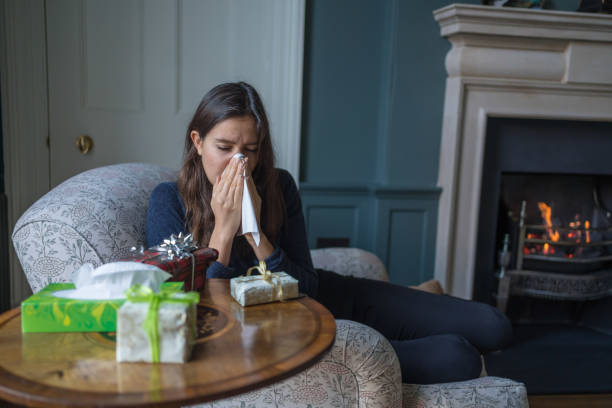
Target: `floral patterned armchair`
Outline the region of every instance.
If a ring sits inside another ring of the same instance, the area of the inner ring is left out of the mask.
[[[32,290],[37,292],[49,283],[71,281],[73,272],[86,261],[98,265],[125,257],[130,247],[144,244],[146,214],[150,192],[159,182],[176,179],[176,172],[155,165],[131,163],[102,167],[82,173],[57,186],[31,206],[16,223],[12,237],[15,249]],[[317,364],[285,380],[242,395],[201,405],[203,407],[379,407],[523,407],[527,405],[525,386],[510,380],[487,377],[465,382],[422,386],[402,384],[398,360],[388,341],[374,329],[352,321],[337,320],[336,338],[332,347]],[[377,279],[388,280],[384,266],[374,254],[354,248],[313,250],[313,260],[316,267]]]

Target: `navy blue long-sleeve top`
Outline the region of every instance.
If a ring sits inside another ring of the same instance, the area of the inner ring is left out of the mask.
[[[277,242],[273,243],[275,249],[271,255],[265,259],[268,269],[274,272],[284,271],[299,281],[299,290],[316,299],[318,284],[318,276],[313,266],[307,241],[301,201],[297,187],[291,175],[285,170],[277,169],[280,183],[285,203],[286,216]],[[188,233],[190,227],[186,225],[185,214],[185,208],[175,182],[166,182],[158,185],[151,193],[147,215],[146,230],[147,247],[158,245],[172,234]],[[254,253],[250,259],[243,259],[237,255],[236,251],[232,251],[228,267],[216,261],[210,265],[206,273],[207,278],[230,278],[245,274],[247,269],[252,266],[259,265]]]

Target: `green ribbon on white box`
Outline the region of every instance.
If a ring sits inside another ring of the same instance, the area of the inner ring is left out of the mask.
[[[151,288],[135,284],[126,291],[126,300],[132,302],[144,302],[149,303],[148,311],[143,324],[143,328],[148,337],[151,348],[153,363],[159,363],[160,359],[160,343],[158,321],[158,314],[159,308],[162,303],[194,304],[198,305],[200,295],[196,292],[190,292],[184,293],[174,288],[162,288],[159,293],[155,293]]]

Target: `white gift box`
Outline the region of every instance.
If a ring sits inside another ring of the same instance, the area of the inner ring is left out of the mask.
[[[196,303],[182,303],[160,302],[157,314],[160,351],[159,362],[164,363],[183,363],[189,360],[196,335]],[[116,358],[117,362],[153,362],[152,350],[149,338],[143,326],[149,310],[149,303],[127,301],[118,309]]]
[[[271,278],[267,281],[260,275],[244,276],[230,279],[230,285],[231,295],[237,302],[243,306],[253,305],[295,298],[299,296],[298,285],[298,281],[294,278],[284,272],[271,273]],[[278,284],[282,289],[282,300],[279,296]]]

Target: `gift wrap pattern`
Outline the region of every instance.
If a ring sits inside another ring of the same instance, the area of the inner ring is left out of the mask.
[[[107,332],[116,330],[117,311],[126,299],[98,300],[84,300],[55,297],[54,293],[61,290],[75,289],[74,283],[54,283],[48,285],[40,291],[23,301],[21,305],[22,321],[22,332]]]
[[[134,301],[127,300],[118,311],[116,358],[117,362],[146,362],[183,363],[189,360],[196,335],[196,308],[197,302],[175,303],[161,300],[154,317],[157,321],[159,355],[155,358],[149,335],[146,328],[145,322],[150,309],[150,302],[142,301]]]
[[[253,305],[295,298],[299,296],[298,285],[298,281],[284,272],[271,273],[270,280],[264,280],[262,275],[244,276],[230,279],[230,288],[232,297],[243,306]],[[278,286],[280,282],[282,290],[282,299],[279,299],[279,293]]]
[[[141,253],[125,259],[126,261],[139,262],[156,266],[171,274],[170,281],[183,282],[187,291],[199,291],[204,288],[206,271],[209,265],[218,258],[218,253],[215,249],[209,248],[201,248],[193,251],[193,259],[190,257],[183,258],[177,257],[170,259],[162,252],[153,250],[146,250]],[[194,288],[191,287],[192,273],[193,271]],[[195,259],[195,265],[192,264]]]

